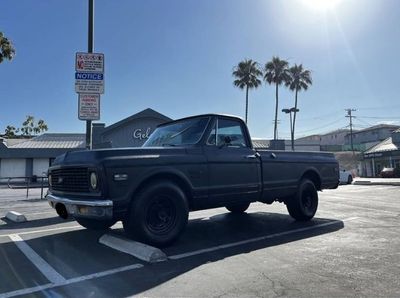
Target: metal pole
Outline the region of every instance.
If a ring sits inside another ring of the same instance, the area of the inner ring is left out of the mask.
[[[88,15],[88,53],[93,53],[94,43],[93,32],[94,34],[94,0],[89,0]],[[90,150],[91,148],[92,150],[92,121],[87,119],[86,124],[86,148]]]
[[[293,133],[292,118],[292,111],[290,111],[290,121],[291,137],[291,146],[293,152],[294,150],[294,137]]]

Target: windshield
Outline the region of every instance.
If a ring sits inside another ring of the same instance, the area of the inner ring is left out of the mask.
[[[196,144],[201,138],[203,134],[209,120],[209,117],[203,117],[199,118],[194,118],[171,123],[171,124],[162,126],[157,128],[151,135],[148,140],[144,143],[143,147],[155,147],[170,146],[191,145]]]

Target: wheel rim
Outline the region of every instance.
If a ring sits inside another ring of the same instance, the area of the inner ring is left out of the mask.
[[[146,218],[146,223],[149,230],[153,233],[159,235],[167,234],[169,232],[173,229],[176,223],[177,215],[176,209],[172,201],[169,197],[165,196],[159,196],[151,203],[147,211]]]
[[[301,199],[303,209],[305,213],[305,214],[309,215],[309,216],[314,214],[316,210],[316,195],[315,190],[314,190],[310,187],[308,187],[303,191]]]

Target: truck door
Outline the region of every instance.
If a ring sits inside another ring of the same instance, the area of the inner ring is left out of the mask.
[[[261,188],[261,169],[260,160],[257,153],[252,148],[248,134],[243,122],[231,118],[219,117],[215,121],[214,125],[206,141],[205,154],[208,161],[209,185],[209,195],[210,203],[220,204],[226,202],[251,201],[256,201],[259,196]]]

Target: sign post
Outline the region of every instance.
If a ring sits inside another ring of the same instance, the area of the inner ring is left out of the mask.
[[[92,149],[92,120],[100,120],[100,94],[104,94],[104,54],[100,53],[93,53],[94,43],[93,39],[94,23],[94,0],[88,0],[88,52],[84,53],[80,52],[76,53],[75,62],[75,91],[79,94],[78,117],[81,120],[86,120],[86,149]]]

